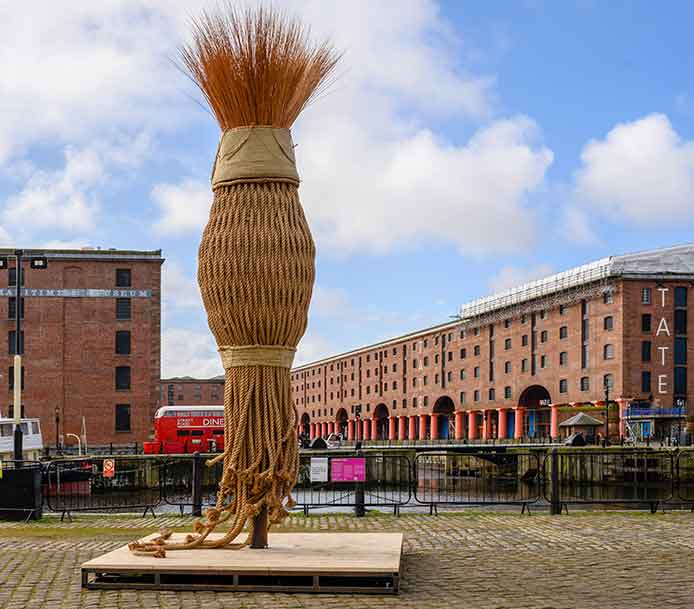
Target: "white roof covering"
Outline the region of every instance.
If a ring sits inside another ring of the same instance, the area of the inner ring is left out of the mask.
[[[631,278],[675,276],[685,278],[694,278],[694,244],[608,257],[583,265],[482,298],[474,300],[461,306],[459,314],[462,320],[495,310],[517,305],[523,302],[599,281],[617,277]]]

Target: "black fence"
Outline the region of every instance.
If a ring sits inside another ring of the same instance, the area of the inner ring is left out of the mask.
[[[497,450],[437,451],[410,456],[392,451],[370,451],[364,454],[335,452],[302,453],[294,496],[298,507],[307,513],[314,508],[362,509],[372,507],[393,509],[427,507],[432,513],[442,506],[546,506],[556,513],[570,505],[601,505],[631,508],[647,506],[653,511],[659,507],[694,507],[694,449],[666,450],[599,448],[539,450]],[[0,484],[0,515],[4,517],[39,518],[43,509],[68,515],[74,512],[121,512],[190,511],[199,515],[205,506],[214,505],[223,467],[221,462],[209,468],[205,461],[210,455],[175,455],[60,458],[47,463],[6,461]]]
[[[471,453],[422,453],[415,457],[415,485],[414,494],[416,502],[430,506],[430,512],[440,505],[522,505],[524,509],[540,499],[540,456],[536,453],[525,451],[501,452],[486,451]]]
[[[368,454],[363,455],[335,456],[319,456],[301,455],[299,473],[293,497],[307,515],[310,508],[331,507],[383,507],[392,508],[395,513],[402,507],[410,503],[412,498],[412,473],[411,462],[405,455]],[[315,474],[311,469],[324,472],[325,476]],[[324,460],[320,464],[315,460]]]
[[[112,457],[65,458],[50,462],[45,469],[43,479],[43,492],[47,508],[51,511],[69,514],[73,512],[124,511],[143,510],[145,514],[149,511],[153,511],[162,501],[162,486],[160,476],[161,462],[157,459],[118,456]]]
[[[619,506],[648,505],[654,512],[659,505],[673,501],[678,483],[675,466],[675,456],[670,451],[629,450],[625,451],[607,450],[589,450],[560,451],[554,449],[543,460],[542,474],[544,499],[559,511],[570,504],[601,504]]]

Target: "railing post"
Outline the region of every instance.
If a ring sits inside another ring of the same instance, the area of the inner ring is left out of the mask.
[[[203,462],[201,456],[197,451],[193,455],[193,467],[192,490],[192,512],[193,516],[201,517],[202,513],[202,470]]]
[[[365,483],[362,481],[355,481],[355,504],[354,511],[355,517],[364,517],[366,512],[365,510],[364,487]],[[358,450],[356,454],[357,457],[363,457],[363,454],[361,450]],[[366,463],[364,469],[366,477],[367,470]]]
[[[550,507],[550,514],[555,515],[561,515],[561,495],[559,481],[559,466],[558,449],[554,447],[551,451],[551,474],[550,478],[551,482]]]

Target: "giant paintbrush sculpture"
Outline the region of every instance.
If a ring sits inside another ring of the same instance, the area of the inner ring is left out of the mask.
[[[289,129],[303,108],[325,87],[339,57],[328,43],[313,46],[304,27],[271,9],[238,12],[228,6],[224,10],[195,20],[193,42],[182,51],[184,65],[203,93],[223,130],[212,174],[213,203],[199,249],[198,280],[211,331],[217,342],[225,371],[225,450],[209,464],[223,459],[224,465],[216,506],[207,510],[204,518],[196,522],[195,531],[181,543],[171,543],[167,531],[151,542],[132,542],[132,552],[164,556],[165,550],[230,546],[249,523],[248,539],[232,547],[264,547],[267,543],[267,528],[285,518],[298,470],[297,417],[290,395],[290,369],[296,347],[305,330],[314,277],[315,247],[298,196],[299,181]],[[230,523],[224,536],[207,537],[224,521]]]

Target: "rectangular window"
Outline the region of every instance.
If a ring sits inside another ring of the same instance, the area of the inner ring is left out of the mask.
[[[613,359],[614,357],[614,348],[612,344],[607,344],[605,345],[604,346],[603,353],[605,361],[606,360]]]
[[[560,339],[566,339],[568,336],[568,327],[566,326],[561,326],[559,331],[559,335]]]
[[[548,338],[548,332],[547,330],[543,330],[540,335],[540,342],[543,343],[547,342]]]
[[[461,391],[460,394],[460,402],[461,404],[465,404],[466,400],[466,395],[464,391]]]
[[[604,330],[609,331],[613,330],[613,317],[611,316],[606,316],[604,319]]]
[[[480,400],[480,394],[479,390],[475,390],[474,393],[474,400],[475,402],[479,402]]]
[[[615,388],[614,387],[613,375],[608,373],[608,374],[603,375],[603,388],[607,388],[611,390]]]
[[[674,303],[676,307],[687,307],[687,287],[676,287],[674,291]]]
[[[610,291],[606,292],[605,292],[603,296],[603,300],[604,304],[612,304],[613,302],[613,293]]]
[[[589,377],[581,377],[580,382],[580,387],[581,391],[588,391],[589,389]]]
[[[461,349],[460,350],[460,359],[464,359],[466,356],[466,350],[467,349],[463,348]]]
[[[559,362],[560,366],[566,366],[568,363],[568,352],[560,352]]]
[[[526,359],[522,359],[521,364],[521,371],[526,373],[528,365],[528,360]]]
[[[566,311],[566,305],[560,305],[559,308],[559,314],[561,315],[565,315]]]
[[[11,355],[16,355],[16,330],[8,331],[8,353]],[[19,345],[20,355],[24,355],[24,331],[21,331],[19,339],[20,344]]]
[[[116,269],[116,287],[131,287],[131,269]]]
[[[481,352],[480,347],[481,346],[478,345],[474,346],[474,354],[475,356],[479,356]]]
[[[489,399],[490,401],[494,401],[495,399],[495,390],[494,388],[490,388],[488,392]]]
[[[115,370],[115,390],[129,390],[131,386],[131,368],[128,366],[118,366]]]
[[[505,341],[505,345],[504,343],[505,350],[508,350],[512,348],[512,343],[511,338],[506,338]]]
[[[480,376],[480,367],[475,367],[474,370],[474,376],[475,378],[479,378]]]
[[[466,378],[466,374],[465,369],[461,369],[460,372],[460,380],[464,380]]]
[[[528,335],[526,334],[527,335],[522,335],[522,346],[527,346],[528,344]]]
[[[116,298],[116,319],[123,320],[127,320],[131,319],[131,298]]]
[[[511,372],[512,368],[512,365],[510,361],[506,361],[504,365],[504,370],[506,374],[512,373]]]
[[[687,339],[684,337],[676,337],[674,347],[674,365],[687,365]]]
[[[650,332],[651,330],[651,314],[642,314],[641,319],[641,328],[642,332]]]
[[[547,359],[546,355],[542,355],[540,358],[540,367],[542,368],[546,368],[547,364]]]
[[[131,353],[131,336],[130,331],[116,331],[115,344],[115,350],[116,354],[127,355]]]
[[[641,356],[642,362],[651,362],[651,349],[652,345],[651,341],[642,341],[641,346]]]
[[[131,428],[130,405],[128,404],[117,404],[115,408],[115,432],[130,432]]]
[[[15,370],[14,366],[10,366],[9,369],[8,378],[9,390],[14,390],[14,370]],[[24,390],[25,384],[25,369],[22,365],[21,372],[21,389]]]
[[[509,328],[511,325],[511,319],[505,319],[504,322],[504,326],[505,328]]]
[[[16,286],[17,282],[16,277],[16,268],[9,268],[8,275],[8,285],[11,287]],[[25,277],[26,273],[24,271],[22,274],[21,286],[25,286]]]
[[[16,319],[16,297],[9,297],[8,302],[8,319]],[[25,298],[21,298],[20,315],[20,319],[24,319],[25,302]]]
[[[642,288],[641,293],[641,298],[642,304],[651,304],[652,300],[652,292],[651,288]]]
[[[687,391],[687,368],[680,366],[676,366],[674,370],[674,395],[686,395]]]
[[[641,391],[644,393],[651,393],[651,371],[642,371],[641,376]]]
[[[559,382],[559,392],[562,393],[567,393],[568,389],[568,383],[567,379],[561,379]]]
[[[674,334],[687,334],[687,309],[676,309],[674,315]]]
[[[504,395],[505,399],[511,399],[512,395],[512,391],[510,386],[506,386],[504,390]]]

